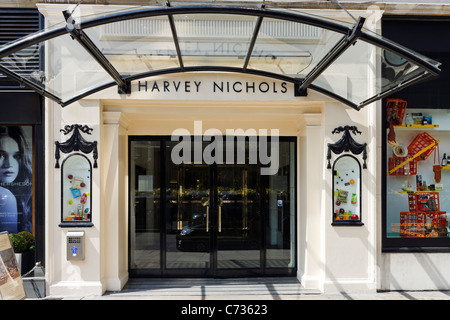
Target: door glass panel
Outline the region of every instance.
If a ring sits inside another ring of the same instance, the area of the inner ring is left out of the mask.
[[[161,208],[160,203],[160,163],[160,141],[130,141],[130,234],[130,269],[160,269],[160,212]]]
[[[266,197],[268,212],[268,229],[266,232],[266,237],[267,241],[266,246],[266,268],[291,268],[295,267],[295,146],[294,142],[279,142],[279,168],[277,174],[269,176],[269,184]]]
[[[176,142],[168,142],[168,172],[167,207],[168,219],[166,227],[166,269],[181,269],[185,268],[194,269],[208,269],[210,266],[210,230],[209,226],[210,212],[210,167],[203,164],[183,164],[176,165],[171,160],[171,151]]]
[[[255,165],[218,165],[217,170],[217,192],[218,196],[217,211],[217,269],[260,268],[260,234],[261,218],[259,186],[259,167]]]

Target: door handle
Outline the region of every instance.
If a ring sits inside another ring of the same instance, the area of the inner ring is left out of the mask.
[[[222,213],[221,206],[219,206],[218,211],[219,211],[218,214],[218,231],[220,232],[222,231],[221,226]]]
[[[206,206],[206,232],[209,232],[209,206]]]

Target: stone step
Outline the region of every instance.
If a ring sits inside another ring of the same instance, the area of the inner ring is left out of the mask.
[[[155,296],[162,296],[171,295],[175,296],[216,295],[287,295],[312,294],[320,294],[318,290],[305,289],[296,278],[247,278],[245,279],[130,279],[123,289],[117,292],[107,292],[106,295],[117,296],[142,296],[146,295]]]

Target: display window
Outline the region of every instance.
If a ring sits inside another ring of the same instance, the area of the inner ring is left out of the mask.
[[[0,125],[0,232],[7,231],[10,233],[17,233],[21,231],[33,232],[33,223],[34,219],[33,206],[33,125],[27,125],[18,126],[14,125]]]
[[[387,240],[401,239],[401,245],[420,246],[450,246],[450,222],[450,115],[446,109],[408,109],[406,101],[397,99],[388,99],[386,106],[386,118],[387,122],[386,139],[386,186],[385,201],[386,205],[385,232]]]
[[[335,160],[333,167],[333,205],[334,209],[333,214],[333,225],[361,225],[361,166],[356,158],[351,155],[344,155]]]
[[[67,226],[71,227],[76,226],[91,226],[91,194],[92,190],[91,185],[91,177],[92,167],[90,161],[84,155],[75,153],[66,158],[62,165],[61,177],[62,189],[62,221],[60,225],[62,227]]]

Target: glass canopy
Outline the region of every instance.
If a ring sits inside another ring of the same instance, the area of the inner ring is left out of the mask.
[[[207,71],[244,73],[269,77],[293,83],[296,97],[307,95],[308,89],[316,90],[357,109],[414,83],[439,74],[439,63],[390,41],[363,28],[365,19],[361,18],[354,24],[329,19],[296,11],[266,6],[202,4],[198,5],[184,2],[139,7],[89,16],[73,16],[68,10],[64,14],[66,22],[40,31],[0,47],[0,72],[16,80],[64,106],[103,89],[117,85],[119,94],[130,93],[130,81],[170,73]],[[41,69],[31,73],[24,72],[28,61],[38,54],[41,58]]]

